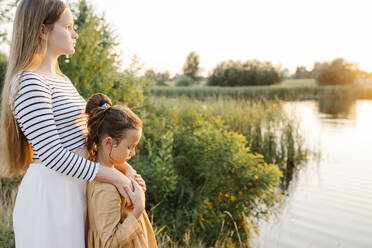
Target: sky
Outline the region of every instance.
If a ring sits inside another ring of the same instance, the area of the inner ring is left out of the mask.
[[[118,33],[123,62],[129,62],[132,55],[136,54],[145,68],[152,68],[158,71],[168,70],[172,73],[182,73],[182,67],[189,52],[194,51],[200,55],[200,64],[206,74],[212,70],[217,63],[230,59],[245,61],[249,59],[257,59],[263,61],[270,61],[275,65],[279,64],[293,72],[299,64],[311,69],[315,61],[321,62],[339,57],[343,57],[350,62],[358,63],[361,70],[372,71],[372,16],[371,11],[372,1],[368,0],[251,0],[122,0],[92,0],[91,3],[95,6],[97,13],[104,13],[108,21]]]
[[[189,53],[193,51],[199,54],[203,75],[206,75],[220,62],[232,59],[244,61],[251,59],[257,59],[261,61],[269,61],[293,72],[299,64],[311,69],[315,61],[321,62],[343,56],[347,61],[359,63],[360,70],[372,71],[372,16],[371,11],[372,1],[368,0],[246,0],[109,0],[87,0],[94,6],[96,13],[100,14],[104,13],[108,22],[119,37],[119,49],[122,53],[122,59],[124,67],[128,65],[133,55],[137,55],[144,69],[152,69],[162,72],[168,70],[171,74],[182,73],[182,68]]]

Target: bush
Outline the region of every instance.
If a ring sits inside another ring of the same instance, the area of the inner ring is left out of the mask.
[[[250,153],[245,137],[235,132],[231,132],[218,116],[198,113],[196,107],[173,108],[169,106],[165,108],[152,105],[147,107],[147,112],[143,112],[144,128],[144,136],[138,147],[138,154],[133,160],[133,165],[142,175],[148,183],[147,204],[155,218],[156,228],[164,228],[169,236],[180,242],[187,234],[210,245],[219,240],[231,240],[235,243],[248,241],[251,229],[257,227],[259,221],[274,213],[281,196],[276,190],[281,174],[276,166],[265,163],[261,155]]]
[[[270,62],[262,62],[255,60],[254,60],[243,63],[239,61],[231,61],[223,62],[219,64],[214,68],[212,73],[208,79],[208,85],[215,86],[237,86],[260,85],[271,85],[279,82],[283,80],[283,77],[281,72],[275,68],[273,66]]]
[[[297,65],[296,70],[292,77],[294,79],[304,79],[311,78],[311,72],[308,71],[305,66],[298,66]]]
[[[194,80],[190,77],[186,75],[185,75],[178,77],[176,80],[176,86],[192,86],[190,85],[194,84]]]
[[[147,85],[150,86],[155,86],[153,85],[160,86],[168,86],[168,84],[166,82],[170,80],[170,75],[168,71],[166,71],[162,73],[161,72],[155,73],[155,71],[151,69],[150,69],[146,71],[144,75],[144,79],[147,81]]]
[[[312,72],[312,77],[316,79],[317,83],[321,85],[345,85],[353,83],[358,73],[358,69],[356,64],[349,63],[345,59],[341,58],[337,58],[330,62],[319,63],[315,63]]]
[[[124,104],[135,110],[135,111],[141,107],[146,96],[145,88],[146,84],[146,79],[142,77],[138,77],[138,72],[140,69],[137,64],[138,63],[134,58],[130,66],[122,72],[117,72],[115,78],[113,82],[113,86],[107,92],[103,92],[111,98],[113,104]]]

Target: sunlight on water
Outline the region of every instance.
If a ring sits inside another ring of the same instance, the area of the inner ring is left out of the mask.
[[[285,110],[299,118],[301,132],[306,138],[307,145],[313,149],[321,151],[321,159],[312,158],[301,170],[289,189],[289,193],[282,210],[282,215],[268,223],[262,224],[261,235],[252,241],[252,247],[289,248],[309,247],[316,248],[347,248],[372,248],[372,101],[359,101],[348,103],[350,105],[340,107],[338,112],[333,110],[329,112],[318,103],[313,101],[307,102],[295,102],[285,103]]]

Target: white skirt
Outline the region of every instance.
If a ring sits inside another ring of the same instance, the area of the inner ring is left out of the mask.
[[[66,176],[47,168],[40,164],[31,164],[20,184],[15,204],[13,215],[13,224],[15,235],[16,248],[68,248],[85,248],[86,219],[87,206],[86,199],[86,181],[81,180]]]

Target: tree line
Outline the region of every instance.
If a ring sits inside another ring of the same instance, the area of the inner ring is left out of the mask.
[[[169,81],[174,81],[176,86],[188,86],[199,84],[204,78],[199,74],[203,71],[200,65],[200,57],[195,51],[189,52],[182,70],[182,74],[171,77],[169,72],[156,72],[152,69],[145,72],[143,76],[137,76],[140,69],[135,58],[129,70],[120,70],[120,53],[115,52],[114,48],[118,45],[116,37],[103,17],[98,17],[85,5],[80,4],[75,1],[76,6],[71,8],[75,11],[77,30],[80,34],[76,52],[71,59],[61,58],[59,62],[63,71],[75,82],[80,82],[76,86],[86,97],[93,92],[104,91],[109,88],[113,89],[111,93],[115,98],[124,95],[128,99],[128,82],[123,82],[123,78],[131,77],[129,88],[146,84],[150,85],[167,86]],[[212,70],[210,74],[205,80],[207,85],[214,86],[246,86],[269,85],[279,83],[287,77],[286,70],[269,62],[264,62],[257,60],[248,60],[244,62],[237,60],[229,60],[218,63]],[[319,85],[345,85],[372,80],[372,73],[359,70],[357,63],[351,63],[342,58],[337,58],[331,61],[315,62],[312,69],[308,71],[305,66],[297,66],[295,73],[289,77],[295,79],[314,78]],[[5,24],[11,22],[13,11],[18,1],[0,0],[0,43],[7,42],[7,31],[3,28]],[[7,62],[6,54],[0,52],[0,85],[1,89],[4,80]],[[103,69],[95,70],[98,66]],[[119,97],[118,102],[124,99]],[[131,91],[139,90],[138,88]]]
[[[201,76],[200,57],[195,51],[189,52],[182,70],[182,74],[171,77],[169,72],[156,72],[152,69],[145,72],[143,76],[138,76],[140,68],[135,57],[129,69],[120,70],[120,54],[113,49],[118,45],[117,38],[106,22],[104,17],[95,16],[87,6],[81,2],[74,2],[75,6],[71,8],[75,13],[77,30],[80,34],[76,52],[70,59],[60,58],[61,69],[75,82],[79,82],[76,86],[86,97],[95,92],[112,89],[110,93],[114,100],[121,101],[127,98],[131,98],[131,95],[127,94],[128,90],[134,92],[141,91],[141,86],[149,85],[167,86],[169,81],[174,81],[176,86],[188,86],[199,84],[204,79],[207,86],[260,86],[280,83],[283,79],[288,78],[287,69],[283,69],[279,66],[275,66],[270,62],[264,62],[257,60],[248,60],[244,62],[237,60],[222,61],[215,66],[206,79]],[[313,67],[310,71],[304,66],[297,66],[296,71],[290,78],[296,79],[313,78],[320,85],[345,85],[372,80],[372,73],[359,70],[357,63],[351,63],[342,58],[337,58],[331,61],[315,62]],[[7,33],[3,26],[12,21],[12,13],[18,1],[0,0],[0,42],[7,42]],[[6,70],[7,58],[5,54],[0,51],[0,87],[2,88]],[[128,85],[127,77],[131,78]],[[134,106],[140,105],[137,101]],[[135,96],[140,97],[140,94]]]
[[[279,66],[275,66],[270,62],[266,61],[264,62],[257,60],[248,60],[244,62],[237,60],[230,60],[221,62],[216,65],[206,79],[206,85],[213,86],[224,86],[228,87],[239,86],[258,86],[271,85],[279,83],[285,79],[315,79],[318,85],[348,85],[360,82],[372,81],[372,74],[365,71],[359,70],[358,65],[347,61],[343,58],[336,58],[331,61],[315,62],[313,67],[310,71],[304,66],[297,66],[295,73],[292,75],[288,75],[288,69],[283,69]],[[200,57],[196,52],[192,51],[187,57],[184,65],[182,75],[176,75],[172,78],[167,70],[163,73],[150,70],[146,71],[144,77],[155,85],[162,86],[168,86],[168,81],[174,81],[176,86],[189,86],[199,84],[203,77],[199,75],[202,70],[199,65],[200,63]]]

